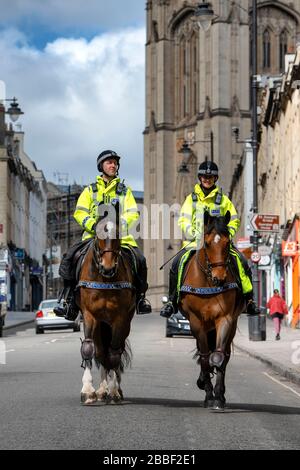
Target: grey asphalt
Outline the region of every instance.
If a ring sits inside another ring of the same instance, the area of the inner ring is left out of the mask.
[[[83,371],[80,366],[80,338],[84,334],[62,331],[47,332],[43,335],[35,335],[33,325],[9,330],[4,341],[6,348],[6,363],[0,365],[1,392],[0,397],[1,416],[0,429],[0,449],[96,449],[100,450],[171,449],[178,451],[200,449],[299,449],[300,388],[283,379],[262,363],[235,349],[229,364],[226,376],[226,389],[227,407],[224,413],[216,413],[203,407],[204,392],[197,389],[196,382],[200,368],[193,359],[195,340],[190,337],[165,338],[165,320],[156,314],[134,317],[130,338],[133,355],[132,368],[126,369],[122,382],[125,400],[121,405],[107,405],[100,403],[90,406],[81,406],[80,401],[81,382]],[[99,386],[99,372],[93,367],[94,385]]]
[[[280,341],[276,341],[272,320],[267,317],[266,326],[266,341],[253,341],[249,339],[249,321],[247,315],[242,314],[239,319],[238,327],[234,341],[234,347],[248,354],[252,357],[261,361],[270,367],[275,371],[295,383],[300,384],[300,328],[293,329],[283,322]],[[8,329],[23,325],[29,324],[34,322],[35,312],[17,312],[9,311],[6,317],[4,329]],[[158,316],[158,311],[153,314]]]

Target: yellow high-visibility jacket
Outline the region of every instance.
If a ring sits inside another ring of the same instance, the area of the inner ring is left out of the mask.
[[[199,183],[194,186],[194,192],[188,195],[182,206],[178,223],[185,237],[183,244],[184,248],[187,244],[189,249],[194,249],[202,246],[203,230],[204,227],[203,216],[205,210],[209,211],[210,215],[215,216],[225,216],[226,212],[229,211],[231,216],[228,226],[231,238],[233,238],[239,227],[240,223],[235,207],[226,195],[222,194],[221,190],[217,185],[206,197]]]
[[[92,227],[97,220],[98,208],[99,203],[103,202],[108,205],[113,200],[118,199],[121,207],[120,211],[121,233],[121,245],[129,245],[134,247],[138,246],[133,236],[129,233],[130,229],[136,222],[139,218],[139,215],[136,202],[131,190],[129,187],[126,187],[119,196],[116,191],[120,184],[120,178],[116,177],[108,183],[106,183],[101,176],[97,176],[96,183],[85,188],[79,197],[76,206],[74,217],[78,223],[84,230],[82,240],[95,236]]]

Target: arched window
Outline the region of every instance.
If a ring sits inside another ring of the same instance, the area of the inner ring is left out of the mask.
[[[263,34],[263,68],[266,69],[270,68],[271,64],[271,39],[269,30],[265,30]]]
[[[285,54],[287,53],[288,45],[288,36],[286,31],[282,31],[280,35],[279,42],[279,68],[281,72],[284,71],[285,67]]]

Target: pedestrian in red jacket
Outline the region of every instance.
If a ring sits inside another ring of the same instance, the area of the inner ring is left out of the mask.
[[[284,316],[284,315],[288,313],[288,311],[286,303],[283,298],[279,295],[279,293],[278,289],[274,289],[274,295],[270,298],[267,304],[267,308],[270,310],[270,314],[272,318],[274,325],[276,335],[275,339],[280,341],[280,337],[281,323]]]

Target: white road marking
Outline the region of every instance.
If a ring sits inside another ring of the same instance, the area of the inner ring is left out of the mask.
[[[274,378],[266,372],[263,372],[264,376],[265,375],[276,383],[284,387],[292,392],[299,397],[300,397],[300,393],[296,392],[293,388],[286,385]]]
[[[6,353],[10,352],[14,352],[16,350],[14,349],[10,349],[5,351]]]

